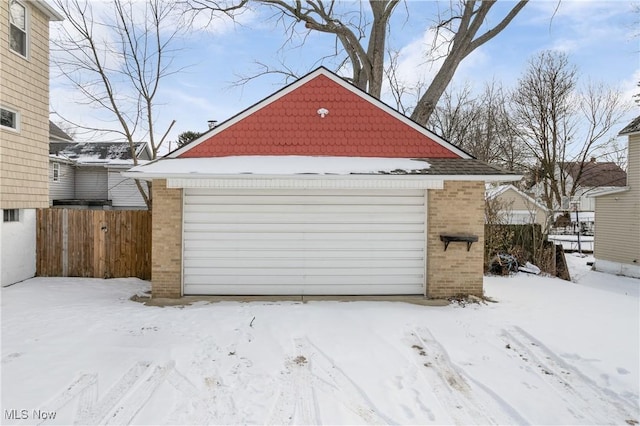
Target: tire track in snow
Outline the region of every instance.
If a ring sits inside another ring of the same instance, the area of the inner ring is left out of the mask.
[[[339,403],[362,419],[367,424],[391,424],[395,423],[377,411],[363,390],[356,385],[322,350],[305,338],[294,339],[297,356],[289,359],[285,364],[286,369],[284,373],[288,377],[281,389],[268,423],[273,424],[290,424],[294,422],[304,424],[321,424],[318,402],[315,393],[319,391],[323,392],[334,398]],[[323,374],[330,379],[325,380],[318,376],[318,372]],[[302,418],[296,418],[298,413]]]
[[[281,424],[320,424],[317,414],[315,398],[312,390],[310,366],[309,362],[305,356],[300,354],[301,349],[296,343],[296,351],[298,355],[285,361],[285,370],[282,374],[286,376],[283,385],[281,385],[279,394],[276,402],[272,409],[268,424],[278,425]],[[298,413],[301,418],[296,418]]]
[[[105,424],[110,425],[115,425],[130,424],[138,413],[148,401],[156,390],[166,378],[169,373],[175,366],[173,360],[163,365],[159,365],[154,368],[149,376],[139,385],[129,392],[129,394],[120,400],[120,404],[108,415]]]
[[[98,401],[98,391],[97,380],[94,385],[88,387],[81,393],[74,424],[79,425],[89,425],[98,424],[116,405],[120,400],[133,386],[148,368],[151,363],[145,362],[138,362],[114,385],[109,390],[102,400]]]
[[[97,374],[83,374],[76,379],[65,389],[57,396],[53,398],[50,402],[43,404],[44,409],[40,411],[53,412],[57,412],[59,411],[73,400],[89,387],[94,387],[97,383]],[[44,420],[37,425],[43,424],[47,420]]]
[[[410,333],[406,341],[410,345],[418,365],[423,365],[419,370],[426,379],[433,393],[446,409],[456,424],[524,424],[528,423],[514,408],[483,385],[472,379],[477,388],[472,388],[469,382],[452,362],[443,346],[438,342],[427,328],[419,328]]]
[[[345,407],[357,415],[368,424],[392,424],[396,423],[378,411],[373,403],[368,397],[366,393],[341,369],[336,364],[329,356],[317,346],[308,340],[308,338],[297,339],[298,345],[306,351],[314,362],[315,366],[330,378],[330,382],[323,380],[317,375],[312,375],[312,384],[332,396]]]
[[[506,347],[516,352],[521,360],[539,371],[539,377],[551,387],[565,404],[578,423],[615,424],[625,423],[630,424],[637,424],[638,420],[637,415],[639,408],[628,402],[614,392],[599,386],[592,380],[583,374],[576,368],[568,364],[541,342],[519,327],[515,326],[502,331],[502,336],[506,343]]]
[[[197,425],[214,424],[222,424],[215,411],[215,394],[205,393],[197,389],[193,383],[176,369],[172,369],[167,376],[167,380],[176,390],[180,391],[183,397],[187,397],[187,400],[176,408],[167,420],[167,424],[193,424]]]

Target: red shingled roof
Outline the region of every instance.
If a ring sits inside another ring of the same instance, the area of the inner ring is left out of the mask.
[[[304,78],[271,96],[207,133],[190,145],[173,153],[172,157],[214,157],[238,155],[294,155],[417,158],[470,158],[465,153],[358,89],[352,87],[323,68]],[[323,119],[317,112],[325,108],[328,112]]]

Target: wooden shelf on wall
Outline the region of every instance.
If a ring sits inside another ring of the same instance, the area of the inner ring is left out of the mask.
[[[467,251],[470,251],[470,248],[473,242],[477,242],[480,238],[476,235],[468,234],[440,234],[440,239],[444,244],[444,251],[446,251],[450,242],[466,242],[467,246]]]

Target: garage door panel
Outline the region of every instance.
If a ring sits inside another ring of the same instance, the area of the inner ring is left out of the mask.
[[[365,191],[331,190],[316,191],[270,190],[241,192],[230,190],[186,189],[184,199],[184,237],[183,278],[185,294],[419,294],[423,292],[425,265],[425,218],[424,195],[423,191]]]
[[[269,195],[265,195],[265,191],[243,191],[242,197],[238,197],[237,191],[221,192],[225,190],[217,190],[214,196],[209,189],[200,190],[198,195],[194,194],[195,189],[189,189],[189,199],[185,201],[185,206],[208,205],[214,204],[219,206],[230,205],[317,205],[327,206],[344,205],[421,205],[421,201],[414,196],[408,196],[400,194],[396,191],[377,191],[363,192],[343,191],[337,194],[335,190],[300,192],[292,195],[292,191],[269,191]]]
[[[392,289],[388,284],[370,284],[357,285],[350,282],[348,286],[339,284],[334,286],[328,286],[324,283],[320,284],[311,284],[307,283],[300,291],[298,286],[275,284],[270,285],[268,289],[268,294],[275,295],[359,295],[367,294],[380,295],[414,294],[415,290],[415,284],[395,284]],[[190,288],[191,294],[206,295],[262,295],[267,294],[264,286],[247,284],[242,285],[236,284],[217,285],[214,287],[208,284],[201,285],[192,285]]]
[[[242,268],[243,273],[249,269],[285,268],[301,270],[307,268],[324,268],[333,271],[337,271],[342,268],[377,268],[381,269],[392,268],[415,268],[419,274],[423,266],[421,259],[356,259],[348,258],[344,259],[332,257],[332,258],[250,258],[225,259],[218,262],[226,268]],[[192,268],[200,274],[209,274],[218,273],[222,274],[222,268],[214,270],[217,266],[218,261],[214,263],[209,259],[191,259],[185,260],[184,266],[188,268]],[[274,269],[269,269],[269,273],[274,272]]]
[[[375,224],[394,223],[423,223],[424,219],[423,214],[404,214],[400,213],[396,214],[374,213],[348,213],[350,212],[321,214],[315,213],[306,213],[292,214],[272,213],[262,212],[259,214],[244,212],[230,213],[195,213],[185,214],[184,220],[193,223],[209,223],[232,224],[238,223],[253,224],[330,224],[336,223],[340,224],[371,223]]]
[[[268,240],[304,240],[311,241],[326,240],[337,241],[350,240],[355,237],[350,233],[322,232],[324,233],[294,232],[264,232],[260,233],[260,238],[257,238],[254,232],[199,232],[190,237],[190,242],[201,241],[223,241],[267,239]],[[357,236],[357,239],[363,241],[387,241],[391,240],[412,241],[423,241],[423,235],[417,232],[401,232],[379,233],[363,232]]]
[[[189,206],[189,214],[219,214],[223,213],[244,214],[249,210],[258,208],[264,213],[275,213],[292,216],[311,213],[318,214],[366,214],[371,212],[371,206],[366,204],[360,205],[350,205],[346,210],[344,205],[338,204],[334,205],[318,204],[288,204],[274,205],[270,204],[224,205],[216,204],[213,212],[210,204],[194,204]],[[423,206],[418,204],[409,205],[395,204],[388,205],[378,205],[375,209],[377,213],[389,213],[398,214],[413,213],[417,215],[424,214]]]
[[[291,265],[282,268],[272,267],[254,267],[253,265],[245,266],[240,267],[242,276],[256,276],[262,279],[266,275],[273,275],[280,278],[291,276],[297,277],[318,276],[338,276],[343,277],[363,275],[362,267],[318,267],[314,268],[309,265],[302,265],[298,267]],[[404,274],[412,274],[418,277],[422,272],[422,265],[413,268],[401,267],[392,267],[389,265],[381,265],[378,267],[368,267],[367,275],[372,274],[379,276],[391,275],[392,276],[400,276]],[[199,272],[188,274],[193,277],[198,276],[210,277],[213,273],[222,276],[233,276],[237,275],[239,271],[239,267],[227,267],[230,265],[225,265],[225,267],[220,267],[212,266],[200,268],[193,268]]]
[[[378,275],[374,276],[364,275],[356,276],[334,275],[290,275],[277,277],[271,276],[249,275],[231,275],[227,276],[221,275],[208,276],[192,275],[188,276],[192,285],[199,285],[222,286],[228,285],[239,286],[255,286],[255,288],[261,288],[264,293],[272,286],[288,286],[290,290],[288,294],[296,294],[297,292],[304,291],[305,285],[325,285],[332,290],[340,286],[359,285],[357,286],[404,285],[414,284],[414,292],[415,288],[414,280],[420,278],[417,274],[413,276],[405,274],[400,275]],[[211,291],[216,291],[214,286]]]
[[[366,252],[345,250],[284,250],[275,251],[271,250],[253,250],[249,252],[231,251],[224,249],[217,250],[197,251],[191,251],[184,261],[185,266],[190,260],[204,260],[211,264],[214,260],[229,259],[241,259],[247,261],[265,259],[271,260],[278,259],[309,259],[313,258],[332,259],[388,259],[399,260],[406,259],[423,261],[423,257],[422,252],[414,250],[402,250],[400,249],[392,251],[371,249]]]
[[[184,223],[184,232],[189,235],[189,238],[200,233],[205,232],[264,233],[281,233],[296,232],[301,233],[309,231],[309,224],[282,223],[278,224],[242,224],[238,223],[224,224],[200,223]],[[313,225],[313,231],[322,233],[331,232],[368,233],[423,233],[424,223],[384,224],[364,224],[360,223],[342,224],[331,224],[317,223]]]
[[[345,249],[366,251],[370,249],[374,241],[368,240],[346,240],[337,242],[332,240],[316,240],[312,241],[298,240],[257,240],[205,240],[185,241],[185,251],[196,250],[216,249],[237,250],[263,250],[268,249],[277,250],[296,249],[300,250],[311,249],[325,249],[329,250],[338,249]],[[424,245],[424,241],[414,240],[378,240],[377,243],[384,244],[384,247],[377,247],[376,249],[384,250],[407,249],[421,250]]]

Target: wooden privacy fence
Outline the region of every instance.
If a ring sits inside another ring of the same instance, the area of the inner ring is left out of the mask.
[[[112,210],[38,209],[37,214],[37,275],[53,277],[86,277],[105,278],[136,277],[147,280],[151,278],[151,212],[138,210]]]

